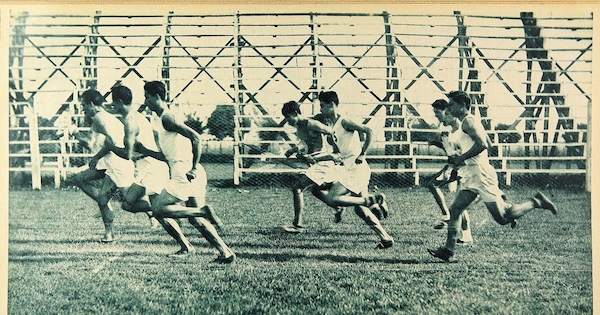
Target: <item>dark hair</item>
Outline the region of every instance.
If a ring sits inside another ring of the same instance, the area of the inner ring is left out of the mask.
[[[125,104],[131,104],[132,100],[132,94],[131,90],[127,87],[123,85],[118,85],[111,88],[112,97],[114,102],[115,101],[119,100],[121,101]]]
[[[301,114],[300,108],[299,104],[295,101],[289,101],[284,104],[281,111],[282,113],[282,115],[287,116],[295,113],[297,114]]]
[[[325,91],[327,92],[321,91],[319,94],[319,101],[327,103],[331,103],[332,101],[335,105],[339,105],[339,101],[337,93],[334,91]]]
[[[466,92],[462,91],[452,91],[446,95],[448,98],[453,100],[457,103],[460,104],[466,108],[467,110],[470,109],[471,101],[470,97],[469,96]]]
[[[444,110],[447,108],[448,104],[448,103],[446,100],[442,99],[437,99],[431,104],[434,109]]]
[[[100,106],[105,101],[103,96],[96,90],[92,89],[88,89],[81,94],[81,98],[84,103],[92,103],[93,105]]]
[[[166,91],[165,87],[163,83],[159,81],[151,81],[144,84],[144,91],[153,96],[159,95],[157,96],[159,96],[161,100],[165,101],[166,99]]]

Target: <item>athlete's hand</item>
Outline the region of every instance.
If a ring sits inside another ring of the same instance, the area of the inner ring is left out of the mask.
[[[186,173],[186,178],[187,176],[188,181],[190,181],[190,182],[196,178],[196,174],[195,169],[193,169],[191,170]]]

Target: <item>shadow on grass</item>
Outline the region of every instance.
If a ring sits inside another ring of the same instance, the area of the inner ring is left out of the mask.
[[[21,257],[23,256],[15,257],[11,257],[10,255],[8,261],[12,263],[36,263],[34,264],[41,263],[56,263],[68,261],[74,261],[69,257],[50,257],[46,255],[42,256],[36,256],[38,257],[33,256]]]
[[[342,263],[375,263],[398,264],[411,265],[415,264],[430,263],[430,259],[422,261],[415,259],[406,259],[361,257],[354,256],[325,254],[323,255],[308,255],[284,253],[237,253],[238,259],[249,259],[258,261],[273,262],[286,262],[294,260],[309,260],[330,261]]]
[[[354,230],[346,230],[342,231],[338,230],[335,230],[331,227],[325,227],[305,228],[303,232],[297,234],[285,232],[281,227],[275,227],[259,229],[256,233],[261,235],[274,236],[278,236],[285,235],[289,237],[299,237],[297,238],[316,237],[318,234],[320,237],[327,236],[366,236],[373,235],[373,233],[369,231],[367,226],[365,225],[363,230],[362,227],[353,227]]]

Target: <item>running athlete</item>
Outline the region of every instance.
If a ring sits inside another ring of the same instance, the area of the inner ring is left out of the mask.
[[[323,140],[324,134],[331,134],[331,128],[323,123],[323,115],[318,115],[313,119],[303,117],[298,103],[293,100],[284,104],[282,108],[282,112],[287,123],[296,128],[297,132],[297,137],[300,141],[285,153],[286,157],[291,157],[294,153],[298,159],[309,165],[308,169],[300,174],[299,178],[292,188],[294,201],[294,219],[292,225],[282,227],[285,232],[292,233],[301,233],[303,230],[303,222],[302,218],[304,206],[303,192],[309,188],[316,197],[323,201],[323,195],[320,191],[329,188],[330,184],[334,182],[336,177],[335,158],[333,147]],[[337,223],[341,221],[344,207],[337,207],[334,220]]]
[[[165,100],[166,92],[164,84],[158,81],[152,81],[144,84],[145,98],[145,104],[160,118],[157,124],[158,132],[158,141],[160,152],[153,151],[140,145],[140,151],[152,156],[165,159],[169,166],[170,180],[158,196],[153,200],[152,209],[155,217],[182,218],[188,218],[189,222],[199,231],[208,242],[218,250],[220,255],[213,261],[219,263],[231,263],[237,257],[230,247],[222,240],[215,227],[220,225],[220,221],[214,213],[212,207],[205,205],[205,200],[207,181],[206,172],[199,162],[201,153],[200,138],[198,134],[170,111]],[[167,230],[171,236],[175,238],[182,248],[171,257],[186,257],[196,252],[194,248],[177,225],[177,229]]]
[[[88,169],[81,172],[74,177],[74,182],[89,196],[96,201],[99,206],[105,229],[104,237],[100,241],[106,243],[114,241],[113,225],[115,213],[109,201],[117,188],[124,196],[128,187],[134,182],[134,166],[133,162],[118,156],[102,145],[99,150],[90,161]],[[124,137],[124,126],[114,115],[106,111],[103,105],[104,99],[98,91],[91,89],[83,92],[81,98],[86,122],[90,123],[92,133],[101,136],[118,145],[122,145]],[[103,179],[100,188],[94,187],[93,179]]]
[[[332,126],[331,140],[339,151],[341,163],[338,167],[338,179],[324,195],[325,202],[331,207],[346,206],[354,206],[355,212],[370,227],[374,230],[380,239],[376,249],[384,249],[393,246],[394,241],[380,223],[380,218],[387,218],[389,212],[384,194],[380,193],[373,195],[368,194],[368,185],[370,180],[371,170],[364,158],[371,144],[372,138],[372,130],[368,126],[353,121],[341,115],[338,109],[339,100],[336,91],[319,92],[320,107],[328,125]],[[365,135],[365,141],[361,145],[360,134]]]
[[[456,167],[460,166],[460,188],[454,201],[450,207],[450,218],[448,225],[446,245],[435,249],[427,249],[433,257],[448,261],[453,257],[458,235],[460,215],[479,195],[495,221],[501,225],[510,224],[513,228],[516,224],[516,219],[537,208],[548,210],[553,214],[557,215],[557,207],[542,193],[538,192],[528,200],[518,204],[508,204],[503,197],[503,192],[498,188],[497,173],[489,162],[488,153],[488,143],[486,133],[481,122],[470,113],[471,101],[469,95],[462,91],[453,91],[448,94],[450,113],[460,121],[460,127],[458,131],[458,142],[461,148],[461,154],[452,157],[448,160]]]

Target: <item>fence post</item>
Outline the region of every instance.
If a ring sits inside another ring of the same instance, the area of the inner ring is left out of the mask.
[[[591,147],[592,141],[592,116],[593,112],[592,107],[592,101],[588,100],[587,108],[588,112],[587,117],[588,122],[587,125],[587,134],[585,146],[586,150],[586,188],[587,192],[591,192],[592,186],[592,151]],[[583,137],[580,138],[583,140]]]
[[[234,43],[236,50],[236,55],[233,66],[235,82],[233,85],[236,97],[234,104],[235,116],[235,126],[236,126],[234,134],[234,169],[233,182],[235,186],[239,186],[242,175],[243,159],[240,155],[243,152],[241,146],[242,135],[239,128],[240,126],[241,114],[243,114],[242,105],[243,107],[243,94],[241,91],[242,87],[241,50],[240,24],[240,16],[238,11],[234,18]]]
[[[311,12],[310,17],[311,41],[311,48],[313,64],[312,71],[312,85],[311,87],[312,91],[312,113],[314,114],[318,112],[319,110],[318,104],[317,104],[319,92],[319,80],[322,75],[320,55],[319,48],[319,36],[318,29],[319,25],[315,21],[315,14]]]
[[[39,143],[38,124],[38,119],[33,102],[31,101],[29,106],[25,109],[28,122],[29,120],[29,134],[31,161],[32,188],[37,190],[41,189],[41,159]]]
[[[171,35],[171,31],[172,15],[174,15],[174,11],[169,11],[166,19],[166,23],[163,28],[164,32],[163,37],[163,41],[161,41],[162,51],[162,67],[161,76],[166,88],[166,99],[170,100],[171,81],[170,74],[170,57]]]

